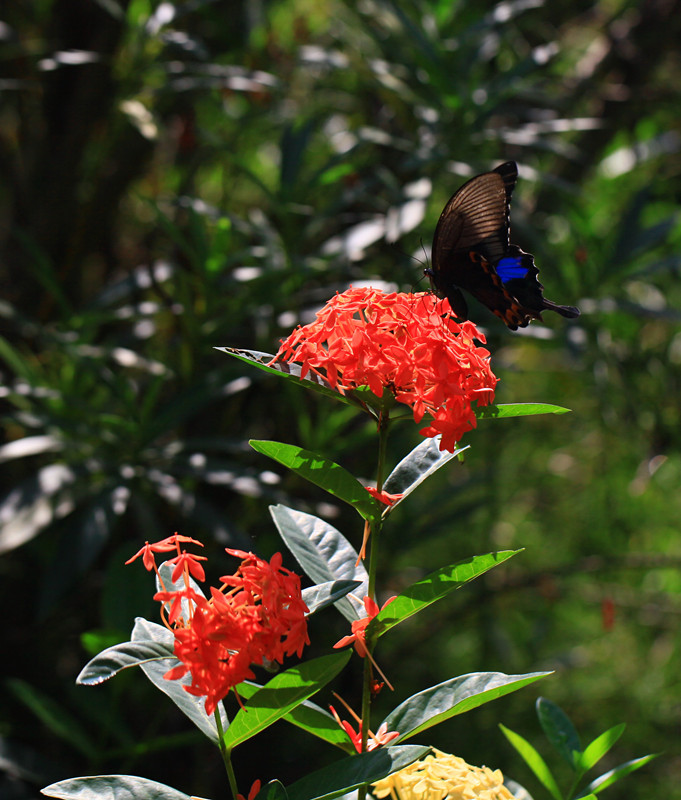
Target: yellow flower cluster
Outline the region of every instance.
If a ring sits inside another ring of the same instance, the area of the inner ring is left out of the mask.
[[[461,758],[433,749],[432,754],[373,784],[372,788],[374,796],[379,799],[390,797],[394,800],[471,800],[514,800],[514,796],[503,784],[503,776],[500,770],[492,770],[486,767],[479,768],[470,765]]]

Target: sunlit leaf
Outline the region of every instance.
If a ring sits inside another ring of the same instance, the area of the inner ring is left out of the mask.
[[[361,586],[361,582],[354,580],[335,580],[309,587],[302,591],[302,598],[309,610],[310,615],[321,610],[329,605],[333,604]]]
[[[622,723],[607,730],[591,742],[584,750],[579,760],[580,767],[585,772],[592,768],[614,745],[622,735],[627,725]]]
[[[403,741],[454,716],[469,711],[486,703],[522,688],[550,674],[546,672],[517,675],[508,675],[496,672],[479,672],[456,677],[411,696],[391,712],[384,720],[388,730],[397,730],[400,734],[399,741]]]
[[[62,800],[104,800],[108,798],[119,800],[192,800],[191,796],[164,784],[141,777],[126,775],[100,775],[96,776],[73,778],[54,783],[42,789],[42,794]]]
[[[350,658],[350,651],[324,656],[292,667],[276,675],[252,696],[245,707],[237,713],[224,737],[225,746],[231,750],[237,745],[249,739],[283,717],[324,686],[338,674]]]
[[[639,769],[647,764],[660,754],[650,754],[624,763],[605,773],[594,780],[586,787],[585,792],[597,794],[627,775]],[[578,797],[583,797],[583,794]]]
[[[476,415],[477,419],[497,419],[526,416],[545,414],[560,414],[569,413],[570,409],[550,404],[534,403],[519,403],[515,404],[510,404],[490,405],[476,408]]]
[[[563,800],[563,796],[552,774],[544,760],[533,746],[525,739],[520,735],[500,724],[499,726],[506,737],[523,759],[541,783],[550,793],[555,800]]]
[[[216,725],[213,716],[208,716],[205,711],[204,698],[191,695],[182,688],[192,682],[189,673],[179,680],[167,680],[163,677],[171,668],[180,662],[175,658],[174,660],[163,660],[140,663],[140,667],[148,679],[176,705],[208,738],[217,743],[219,739]],[[171,650],[175,641],[172,632],[163,626],[138,617],[131,636],[132,643],[152,641],[163,644]],[[223,729],[228,728],[229,722],[221,702],[217,707],[220,711]]]
[[[312,515],[292,509],[282,505],[270,507],[270,512],[281,537],[307,575],[317,584],[335,580],[348,580],[360,582],[360,587],[353,593],[335,603],[336,607],[349,621],[353,621],[365,615],[362,599],[368,592],[368,575],[362,563],[356,564],[359,555],[341,533],[326,521]]]
[[[377,781],[407,766],[427,754],[431,748],[415,745],[405,745],[392,747],[378,748],[370,752],[340,760],[310,774],[287,787],[288,800],[328,800],[363,785]]]
[[[395,467],[384,483],[383,489],[387,492],[393,494],[402,494],[406,497],[425,480],[450,461],[468,448],[468,446],[460,448],[453,452],[440,451],[439,447],[440,437],[428,438],[421,442]]]
[[[169,669],[171,665],[166,659],[176,660],[173,649],[172,644],[150,641],[137,641],[117,644],[103,651],[89,661],[79,674],[76,680],[76,684],[89,685],[96,685],[109,679],[122,670],[134,666],[138,666],[151,661],[164,660],[165,670]]]
[[[400,622],[447,595],[521,551],[516,550],[479,555],[437,570],[405,589],[372,620],[369,628],[370,632],[374,631],[381,635]]]
[[[225,347],[216,347],[216,349],[251,365],[267,373],[277,375],[300,386],[305,387],[337,401],[363,409],[361,402],[350,392],[343,394],[333,388],[317,374],[310,372],[301,380],[301,365],[294,362],[277,361],[269,365],[275,356],[269,353]]]
[[[284,716],[283,719],[314,736],[349,753],[354,753],[355,750],[347,734],[338,724],[330,712],[317,705],[310,700],[306,700]],[[243,700],[247,700],[263,687],[250,681],[237,685],[236,690]]]
[[[322,488],[330,494],[352,505],[362,517],[370,521],[377,521],[380,517],[382,508],[352,474],[339,465],[321,456],[294,445],[271,441],[250,440],[249,444],[255,450],[275,460],[307,480]]]

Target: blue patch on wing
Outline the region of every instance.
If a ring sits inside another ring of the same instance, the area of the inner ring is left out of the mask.
[[[496,265],[496,271],[503,283],[512,279],[525,278],[528,273],[528,268],[522,265],[522,257],[503,257]]]

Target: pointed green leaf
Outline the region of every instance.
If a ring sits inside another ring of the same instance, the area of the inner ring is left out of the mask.
[[[381,518],[382,506],[366,490],[352,474],[339,465],[321,456],[294,445],[272,441],[252,440],[248,443],[255,450],[277,461],[305,479],[322,488],[330,494],[353,506],[364,519],[374,522]]]
[[[418,487],[421,483],[438,470],[469,447],[467,446],[451,452],[439,450],[440,437],[435,438],[427,438],[414,448],[393,470],[384,483],[383,489],[390,494],[400,494],[404,495],[403,499]],[[395,508],[396,502],[391,508]]]
[[[349,580],[361,582],[359,588],[351,594],[335,603],[339,611],[351,622],[363,617],[366,613],[361,600],[368,592],[368,575],[362,563],[357,564],[358,554],[341,533],[327,522],[317,517],[280,505],[270,507],[270,512],[282,539],[307,575],[316,583],[321,583],[334,580]]]
[[[330,581],[307,588],[302,591],[302,598],[308,609],[310,615],[321,610],[329,605],[333,604],[361,586],[361,582],[356,580]]]
[[[478,707],[486,703],[524,687],[551,673],[544,672],[519,675],[508,675],[496,672],[479,672],[456,677],[418,693],[407,699],[387,716],[385,720],[389,731],[397,730],[401,735],[398,741],[402,741],[452,717]]]
[[[301,378],[301,365],[294,362],[287,362],[279,361],[269,364],[275,356],[264,352],[238,349],[226,347],[216,347],[216,349],[247,363],[265,372],[277,375],[289,381],[351,406],[364,410],[364,406],[352,391],[343,394],[332,388],[325,380],[315,373],[309,372],[305,378]]]
[[[624,732],[626,725],[622,723],[607,730],[591,742],[584,750],[579,760],[579,765],[585,773],[594,766],[614,745]]]
[[[586,787],[585,791],[597,794],[610,786],[620,779],[644,766],[660,754],[651,754],[630,761],[622,764],[595,779]],[[584,794],[578,797],[584,797]]]
[[[288,800],[288,795],[284,786],[279,780],[272,780],[265,785],[258,794],[257,797],[261,800]]]
[[[41,794],[63,800],[102,800],[106,798],[115,798],[115,800],[193,800],[191,796],[164,784],[136,776],[122,775],[100,775],[96,776],[73,778],[54,783],[42,789]]]
[[[540,697],[536,703],[536,711],[541,726],[548,740],[561,756],[574,770],[578,768],[579,758],[582,751],[581,744],[577,733],[570,719],[560,707],[546,698]]]
[[[127,642],[118,644],[108,648],[100,653],[88,662],[76,679],[76,684],[87,685],[97,685],[109,679],[124,669],[152,661],[164,659],[164,668],[166,672],[173,665],[167,659],[176,660],[172,644],[142,640],[135,642]]]
[[[438,570],[430,574],[401,592],[390,604],[386,606],[370,624],[369,629],[371,633],[375,631],[380,636],[397,624],[467,583],[521,551],[504,551],[476,556]]]
[[[148,679],[162,692],[212,741],[217,744],[219,740],[217,729],[213,716],[208,716],[205,711],[204,698],[194,696],[185,691],[183,687],[191,682],[191,676],[187,674],[179,680],[167,680],[163,677],[171,668],[180,662],[175,658],[174,660],[163,660],[140,663],[140,667]],[[160,625],[137,617],[131,637],[132,643],[154,641],[172,649],[174,645],[174,637],[171,631]],[[218,705],[224,730],[230,725],[222,704]]]
[[[289,713],[325,685],[337,675],[349,660],[350,651],[325,656],[297,665],[279,673],[253,695],[245,707],[238,711],[224,737],[224,743],[229,750],[252,737]]]
[[[532,745],[520,735],[500,724],[499,726],[506,737],[530,768],[535,775],[542,784],[551,794],[555,800],[563,800],[562,794],[550,770],[540,755]]]
[[[329,712],[309,700],[307,700],[284,716],[284,720],[314,736],[349,753],[355,753],[354,747],[347,734],[338,724]],[[255,694],[262,687],[250,681],[239,684],[236,690],[243,700],[247,700]]]
[[[370,752],[346,758],[310,774],[286,788],[289,800],[329,800],[363,785],[375,782],[407,766],[427,754],[431,748],[417,745],[405,745],[393,747],[378,748]]]
[[[516,404],[508,404],[492,405],[476,408],[476,415],[477,419],[496,419],[535,415],[552,413],[553,414],[560,414],[569,413],[570,409],[550,404],[536,403],[520,403]]]

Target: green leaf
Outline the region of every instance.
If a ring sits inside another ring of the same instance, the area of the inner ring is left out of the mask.
[[[564,800],[561,792],[550,770],[540,755],[536,750],[528,741],[518,734],[500,724],[499,726],[506,737],[530,768],[541,783],[551,794],[555,800]]]
[[[308,775],[286,788],[289,800],[315,800],[330,799],[350,791],[364,784],[369,784],[379,780],[405,767],[424,756],[430,751],[429,747],[414,745],[405,745],[393,747],[378,748],[373,751],[341,760]]]
[[[117,800],[192,800],[191,796],[164,784],[141,777],[125,775],[100,775],[96,776],[73,778],[54,783],[42,789],[41,793],[49,797],[61,798],[59,800],[103,800],[108,797]]]
[[[592,781],[584,791],[597,794],[610,786],[620,779],[644,766],[660,754],[650,754],[645,756],[626,762],[605,773]],[[583,793],[578,797],[584,798]]]
[[[349,753],[354,753],[355,750],[347,734],[338,724],[329,712],[309,700],[307,700],[284,716],[284,720],[314,736]],[[262,687],[250,681],[241,684],[235,689],[244,700],[248,700]]]
[[[349,660],[350,650],[325,656],[297,665],[278,674],[252,696],[247,705],[238,712],[224,736],[224,743],[229,750],[252,737],[286,715],[325,685],[337,675]]]
[[[379,520],[383,509],[381,504],[373,498],[352,474],[339,465],[321,456],[297,446],[273,441],[250,440],[249,444],[257,452],[264,454],[290,469],[301,477],[322,488],[330,494],[353,506],[362,517],[373,523]]]
[[[296,384],[313,390],[325,396],[360,409],[365,410],[363,403],[351,391],[343,394],[332,388],[325,380],[315,373],[309,372],[305,378],[301,378],[301,365],[294,362],[288,362],[278,361],[268,366],[275,356],[266,352],[237,349],[226,347],[216,347],[216,349],[251,365],[267,373],[276,375]]]
[[[427,438],[414,448],[393,470],[385,481],[383,488],[386,492],[393,494],[402,494],[406,497],[424,481],[451,460],[470,447],[468,446],[461,448],[452,453],[447,451],[440,451],[439,446],[440,437],[435,438]],[[392,505],[392,510],[401,500]]]
[[[566,762],[571,766],[573,770],[578,769],[579,761],[582,750],[578,735],[571,721],[564,711],[554,703],[546,698],[540,697],[536,703],[536,711],[541,726],[548,740]]]
[[[182,688],[191,682],[191,676],[187,674],[179,680],[167,680],[163,677],[171,668],[179,663],[176,657],[174,661],[164,660],[141,663],[140,667],[147,678],[177,706],[210,740],[217,744],[219,738],[214,718],[206,714],[203,698],[191,695]],[[171,631],[163,626],[137,617],[131,637],[132,643],[153,641],[164,644],[171,649],[174,645],[174,637]],[[224,730],[230,725],[221,702],[218,706]]]
[[[120,643],[104,650],[87,663],[76,679],[76,684],[89,685],[97,685],[109,679],[124,669],[152,661],[165,660],[170,659],[176,662],[172,643],[165,643],[140,640],[141,641]],[[171,668],[172,664],[166,661],[164,667],[165,671]]]
[[[508,404],[492,405],[476,408],[476,415],[477,419],[496,419],[545,414],[560,414],[569,413],[570,409],[550,404],[534,403],[520,403],[516,404]]]
[[[258,794],[257,797],[261,800],[288,800],[288,795],[284,786],[279,780],[272,780],[265,785]]]
[[[115,645],[125,643],[119,629],[94,629],[93,630],[85,631],[80,635],[80,643],[84,650],[94,658],[105,650]]]
[[[607,730],[591,742],[584,750],[579,759],[579,765],[584,773],[592,768],[614,745],[624,732],[626,725],[622,723]]]
[[[316,583],[321,583],[334,580],[349,580],[361,582],[357,591],[335,603],[339,611],[351,622],[363,617],[366,613],[361,599],[368,593],[368,575],[362,563],[357,564],[358,554],[341,533],[327,522],[317,517],[280,505],[270,507],[270,512],[282,539],[307,575]]]
[[[330,581],[307,588],[302,591],[302,598],[309,610],[309,616],[345,597],[347,594],[361,586],[361,582],[356,580],[337,580]]]
[[[468,711],[526,686],[549,674],[548,672],[511,675],[495,672],[480,672],[459,676],[429,688],[410,697],[390,713],[385,720],[389,731],[400,731],[400,742],[452,717]]]
[[[435,571],[409,587],[398,595],[395,600],[385,607],[370,624],[369,633],[375,632],[380,636],[397,624],[467,583],[521,551],[504,551],[476,556]]]

